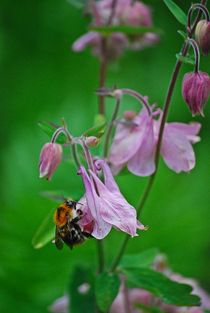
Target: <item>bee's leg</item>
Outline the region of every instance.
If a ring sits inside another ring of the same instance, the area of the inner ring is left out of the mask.
[[[63,248],[63,240],[62,240],[58,231],[58,229],[56,225],[55,238],[55,244],[57,248],[58,250],[59,248],[59,250]]]
[[[75,217],[75,218],[71,220],[71,222],[76,223],[81,219],[81,216],[79,216]]]
[[[82,233],[84,237],[89,238],[93,238],[93,237],[90,233],[86,232],[83,231]]]

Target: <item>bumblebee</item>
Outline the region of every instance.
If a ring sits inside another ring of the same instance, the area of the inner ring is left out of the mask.
[[[62,249],[64,243],[72,249],[74,246],[80,244],[84,242],[85,238],[91,237],[92,236],[88,233],[83,231],[79,224],[78,223],[81,218],[82,218],[82,214],[83,214],[81,210],[76,208],[78,202],[71,200],[65,200],[65,202],[60,205],[56,210],[54,216],[54,221],[56,226],[55,235],[55,244],[58,249]]]

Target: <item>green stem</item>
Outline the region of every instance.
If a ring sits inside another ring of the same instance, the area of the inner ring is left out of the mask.
[[[77,147],[76,144],[72,144],[71,146],[72,150],[72,155],[75,163],[78,169],[81,165],[81,163],[79,159],[77,151]]]
[[[104,157],[107,157],[109,148],[109,144],[112,131],[114,125],[114,121],[115,121],[120,107],[121,97],[119,98],[117,98],[116,101],[115,109],[114,109],[112,117],[110,122],[108,128],[105,139],[104,146]]]
[[[100,273],[104,271],[104,264],[105,266],[104,262],[105,258],[104,257],[104,244],[103,240],[97,240],[98,257],[98,272]]]
[[[102,38],[101,47],[102,54],[102,58],[100,62],[99,77],[99,88],[103,88],[105,85],[106,78],[107,64],[106,50],[107,40],[106,38]],[[99,114],[105,115],[105,98],[103,95],[99,95],[98,100],[98,108]]]

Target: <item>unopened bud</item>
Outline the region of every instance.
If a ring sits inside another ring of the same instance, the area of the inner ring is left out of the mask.
[[[54,143],[48,143],[43,146],[43,147],[40,154],[39,170],[40,174],[40,178],[45,178],[49,180],[50,179],[60,163],[62,159],[62,146],[58,144]]]
[[[93,147],[97,146],[100,140],[100,139],[94,136],[89,136],[91,137],[87,137],[85,141],[86,145],[89,147]]]
[[[210,51],[210,22],[205,20],[200,20],[196,27],[195,33],[195,37],[198,44],[203,53],[203,54],[208,55]]]
[[[131,121],[129,120],[133,120],[136,116],[136,112],[132,111],[125,111],[123,115],[125,119]]]
[[[182,84],[182,94],[184,99],[189,107],[191,111],[193,116],[197,114],[199,114],[203,115],[203,109],[204,105],[207,101],[210,94],[210,78],[208,74],[203,72],[193,72],[185,74]]]

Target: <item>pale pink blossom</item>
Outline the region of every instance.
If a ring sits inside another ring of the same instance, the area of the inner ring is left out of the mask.
[[[113,14],[113,0],[100,0],[102,1],[92,2],[89,10],[92,16],[92,20],[91,25],[97,27],[111,25],[117,26],[122,25],[126,25],[136,27],[152,27],[152,22],[151,13],[149,7],[141,2],[128,0],[117,0]],[[121,55],[124,49],[128,47],[132,49],[140,49],[154,44],[159,40],[159,36],[153,33],[148,32],[144,34],[130,36],[119,32],[115,32],[106,37],[106,57],[108,60],[117,58]],[[94,55],[103,58],[103,36],[97,32],[91,31],[86,34],[78,38],[74,43],[72,47],[74,51],[78,52],[83,50],[88,46],[90,46]]]
[[[40,156],[39,166],[40,178],[42,178],[51,179],[51,178],[53,174],[56,170],[62,159],[62,146],[58,144],[54,143],[48,143],[44,145],[41,151]]]
[[[136,229],[144,229],[144,227],[141,223],[137,221],[135,208],[128,203],[121,193],[113,177],[110,169],[104,160],[97,160],[95,163],[97,169],[102,171],[104,180],[104,182],[91,170],[89,168],[89,175],[83,166],[80,167],[79,173],[82,177],[85,188],[85,196],[79,202],[83,204],[81,209],[82,209],[84,217],[81,221],[83,228],[87,224],[93,221],[93,229],[91,233],[92,236],[98,239],[102,239],[107,236],[113,226],[114,227],[125,232],[132,236],[137,236]]]
[[[138,115],[134,117],[130,124],[123,121],[117,125],[116,131],[112,145],[110,151],[109,161],[114,168],[118,167],[118,170],[127,165],[129,171],[136,175],[141,176],[147,176],[152,174],[155,170],[154,154],[155,150],[155,139],[153,125],[153,118],[151,114],[150,116],[145,108],[140,111]]]
[[[135,116],[131,121],[122,120],[118,123],[112,145],[110,151],[109,161],[113,170],[113,173],[117,173],[125,166],[127,166],[129,171],[138,176],[148,176],[155,172],[155,154],[162,115],[161,110],[157,110],[149,114],[147,109],[143,108],[137,116]],[[201,125],[197,123],[186,124],[182,123],[166,123],[164,130],[161,149],[160,153],[168,167],[177,173],[182,172],[189,172],[195,167],[195,154],[192,145],[198,142],[200,139],[197,135],[200,129]],[[156,118],[159,113],[160,115],[158,121]]]

